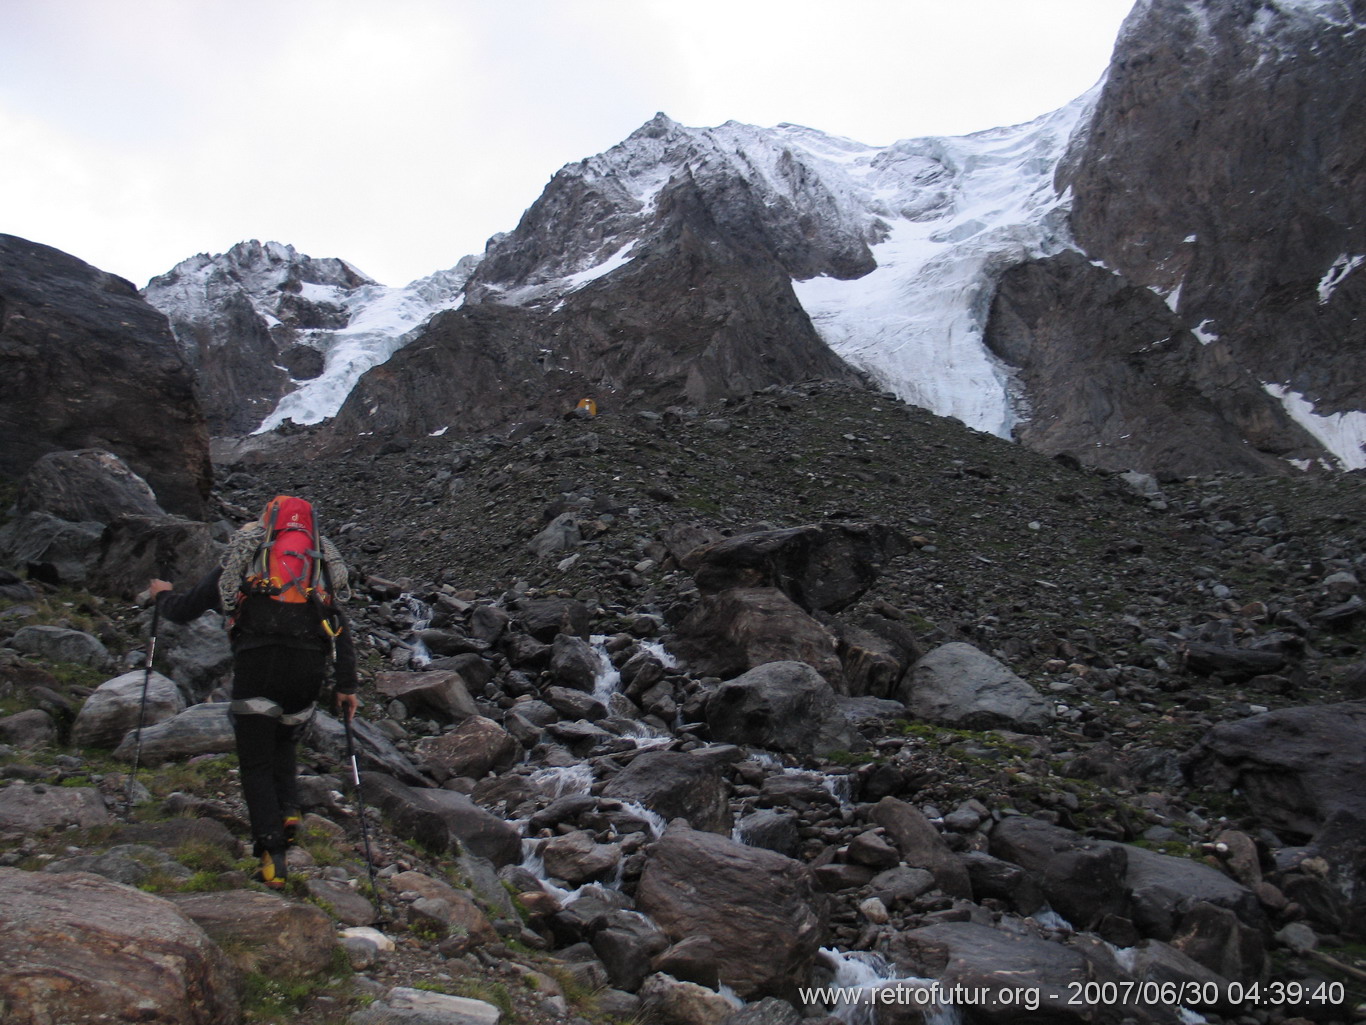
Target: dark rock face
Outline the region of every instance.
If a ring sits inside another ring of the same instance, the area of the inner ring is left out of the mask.
[[[1002,277],[992,304],[985,341],[994,353],[1017,369],[1029,404],[1029,418],[1014,430],[1020,443],[1049,455],[1065,454],[1087,464],[1117,471],[1136,468],[1201,474],[1227,470],[1255,473],[1289,473],[1288,459],[1310,459],[1322,454],[1319,443],[1289,417],[1280,403],[1265,391],[1222,339],[1202,344],[1188,328],[1188,323],[1150,290],[1094,265],[1079,253],[1071,252],[1015,266]]]
[[[1090,130],[1057,181],[1073,190],[1072,230],[1084,250],[1135,284],[1169,295],[1183,323],[1217,335],[1231,359],[1261,381],[1284,384],[1314,401],[1316,414],[1366,408],[1366,381],[1359,372],[1366,335],[1366,322],[1357,315],[1366,301],[1366,274],[1351,263],[1364,249],[1360,230],[1366,215],[1366,125],[1356,113],[1366,99],[1363,40],[1346,5],[1264,4],[1251,0],[1155,0],[1139,5],[1123,29]]]
[[[809,377],[855,381],[856,375],[821,342],[792,291],[789,274],[762,240],[730,234],[716,218],[715,196],[686,175],[666,189],[631,263],[546,307],[503,305],[498,298],[529,273],[524,255],[545,253],[547,206],[561,206],[575,231],[603,231],[585,220],[593,207],[591,190],[572,198],[566,193],[583,183],[553,186],[470,282],[465,307],[435,317],[424,333],[385,364],[366,373],[343,407],[334,425],[339,439],[353,445],[355,436],[412,437],[446,428],[464,433],[485,429],[521,416],[557,415],[571,409],[582,396],[595,396],[602,411],[703,403]]]
[[[18,477],[43,455],[59,450],[97,448],[115,453],[151,485],[162,508],[185,515],[198,516],[211,481],[206,427],[193,391],[191,371],[181,356],[164,317],[140,298],[131,284],[53,248],[0,234],[0,472]]]

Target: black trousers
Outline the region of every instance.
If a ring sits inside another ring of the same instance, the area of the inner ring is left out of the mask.
[[[323,651],[270,645],[238,651],[234,656],[233,719],[241,782],[257,853],[284,848],[283,820],[285,813],[298,811],[296,747],[308,721],[288,722],[291,717],[296,719],[318,700],[326,675],[326,657]]]

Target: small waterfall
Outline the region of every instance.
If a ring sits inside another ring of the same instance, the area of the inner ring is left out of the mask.
[[[412,649],[408,664],[419,669],[432,661],[432,654],[420,637],[420,633],[430,625],[432,614],[432,608],[412,593],[404,592],[395,601],[395,605],[403,610],[411,621],[408,635],[403,641]]]
[[[607,635],[594,635],[589,639],[599,659],[599,668],[595,678],[593,694],[596,699],[610,706],[610,697],[621,690],[621,673],[613,664],[606,648]]]
[[[848,1025],[875,1025],[875,1002],[883,1002],[872,995],[875,991],[894,986],[908,998],[890,1001],[894,1005],[910,1005],[922,1011],[927,1025],[960,1025],[961,1017],[956,1008],[938,1001],[938,984],[935,980],[898,976],[894,967],[884,958],[872,952],[843,952],[833,948],[822,948],[821,953],[835,968],[835,977],[829,986],[837,997],[831,1013]]]
[[[586,763],[579,763],[571,766],[561,767],[547,767],[536,770],[530,774],[530,780],[544,794],[552,800],[565,796],[587,794],[594,781],[593,767]]]

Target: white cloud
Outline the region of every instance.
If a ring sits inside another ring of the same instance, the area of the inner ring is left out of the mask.
[[[660,110],[687,124],[796,122],[875,144],[923,134],[958,134],[1032,118],[1079,95],[1100,77],[1127,0],[858,0],[839,7],[804,0],[523,0],[243,0],[185,3],[181,0],[13,0],[0,17],[0,229],[60,248],[139,283],[197,251],[220,251],[245,237],[285,241],[312,255],[344,257],[386,283],[399,283],[453,264],[495,232],[510,229],[559,166],[609,147]]]

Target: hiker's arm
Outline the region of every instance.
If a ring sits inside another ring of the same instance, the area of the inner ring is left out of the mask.
[[[219,596],[218,583],[222,570],[218,568],[205,576],[188,592],[181,594],[175,592],[167,582],[154,579],[149,586],[149,591],[157,602],[160,614],[175,623],[189,623],[205,612],[211,610],[221,611],[221,600]]]

